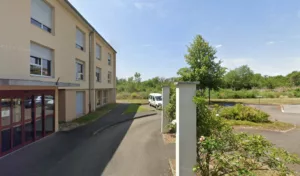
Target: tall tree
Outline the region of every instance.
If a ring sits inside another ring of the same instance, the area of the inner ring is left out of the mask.
[[[252,84],[251,83],[253,79],[254,73],[246,64],[235,69],[230,71],[225,75],[224,79],[228,86],[229,85],[232,89],[236,90],[245,89],[250,89],[252,88]]]
[[[183,68],[178,71],[178,73],[181,77],[182,80],[187,81],[198,81],[201,83],[197,85],[197,88],[202,90],[202,94],[205,89],[209,88],[209,103],[210,101],[210,89],[218,89],[222,82],[222,78],[225,73],[225,69],[221,65],[221,61],[217,61],[216,52],[215,48],[209,45],[209,43],[203,39],[202,35],[196,35],[193,42],[188,47],[188,52],[185,56],[186,61],[189,66],[188,68]]]
[[[134,74],[134,79],[136,83],[140,83],[141,81],[141,74],[137,72]]]
[[[288,77],[288,78],[290,82],[291,86],[300,86],[300,71],[294,71],[286,76]]]

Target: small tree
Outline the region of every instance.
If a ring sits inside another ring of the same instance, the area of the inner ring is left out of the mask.
[[[222,78],[225,72],[225,68],[221,67],[221,61],[217,61],[216,50],[211,46],[210,46],[208,42],[203,39],[201,35],[197,35],[192,43],[188,47],[188,52],[185,56],[186,61],[189,66],[188,68],[182,68],[176,73],[180,75],[182,80],[187,81],[198,81],[201,83],[197,85],[197,89],[201,89],[203,94],[207,87],[209,90],[209,103],[210,101],[210,90],[213,89],[218,89],[222,82]]]

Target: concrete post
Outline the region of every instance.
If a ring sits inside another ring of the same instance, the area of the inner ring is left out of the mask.
[[[170,87],[168,86],[164,86],[162,89],[162,98],[163,98],[162,102],[162,106],[161,121],[161,133],[165,133],[166,131],[166,126],[168,123],[168,121],[165,109],[168,104],[169,104],[170,96]]]
[[[196,85],[199,82],[175,82],[176,88],[176,122],[177,126],[176,127],[176,176],[190,176],[195,175],[192,170],[194,165],[196,164],[196,156],[197,158],[196,149],[196,144],[197,140],[196,133],[196,106],[194,102],[193,103],[193,98],[196,94]]]

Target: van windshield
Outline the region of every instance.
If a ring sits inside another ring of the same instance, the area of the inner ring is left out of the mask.
[[[156,101],[162,101],[162,97],[161,96],[157,96],[155,97]]]

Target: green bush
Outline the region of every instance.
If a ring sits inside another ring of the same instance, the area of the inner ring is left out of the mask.
[[[293,155],[282,149],[275,146],[260,135],[251,135],[244,133],[234,133],[231,126],[230,126],[225,123],[223,118],[216,116],[218,108],[217,108],[212,111],[207,108],[205,99],[199,97],[195,97],[194,100],[197,106],[197,136],[199,140],[197,144],[197,164],[194,166],[193,171],[200,175],[205,176],[230,175],[234,176],[245,175],[255,175],[255,171],[264,170],[270,170],[275,172],[279,175],[291,175],[295,173],[286,165],[291,164],[300,164],[299,156]],[[238,105],[237,108],[243,108],[242,105]]]
[[[122,93],[117,93],[117,94],[116,98],[119,99],[129,99],[131,94],[127,92],[120,92]]]
[[[300,98],[300,88],[298,88],[294,90],[293,93],[295,97]]]
[[[268,119],[269,115],[266,113],[257,109],[247,106],[245,106],[241,104],[238,104],[233,107],[227,107],[222,109],[220,113],[220,116],[227,119],[240,120],[242,120],[254,122],[266,122],[270,121]]]
[[[133,99],[143,99],[143,98],[140,93],[134,93],[136,92],[132,93],[131,94],[130,98]]]

